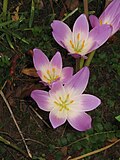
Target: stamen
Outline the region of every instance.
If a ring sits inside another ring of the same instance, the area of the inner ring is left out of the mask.
[[[59,100],[61,101],[56,102],[55,100],[54,103],[59,107],[60,107],[59,111],[62,111],[64,109],[69,110],[69,105],[75,101],[71,100],[70,102],[69,98],[69,94],[67,94],[66,97],[67,98],[63,100],[61,96],[59,96]]]
[[[52,68],[53,73],[55,73],[55,68]]]
[[[51,82],[51,81],[47,76],[43,75],[44,78],[47,82],[49,85]]]
[[[67,102],[69,98],[69,94],[67,94],[65,101],[66,102]]]
[[[77,38],[77,40],[80,40],[80,33],[78,33]]]
[[[50,81],[49,77],[48,79],[47,76],[44,75],[43,77],[47,80]]]
[[[50,73],[50,71],[48,69],[47,72],[48,76]]]
[[[99,20],[100,25],[102,25],[102,20]]]
[[[67,102],[66,105],[69,105],[73,103],[74,101],[75,100],[71,100],[68,104]]]
[[[81,48],[82,50],[84,47],[85,40],[83,40]]]
[[[71,43],[72,48],[74,48],[74,45],[71,39],[70,41],[70,45]]]

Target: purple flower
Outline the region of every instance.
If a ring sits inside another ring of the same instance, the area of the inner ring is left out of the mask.
[[[110,24],[108,25],[112,26],[112,31],[111,36],[117,32],[120,28],[120,0],[113,0],[107,7],[103,12],[99,18],[95,17],[97,16],[92,15],[89,17],[91,24],[93,28],[96,26],[98,26],[104,24]]]
[[[105,43],[111,34],[111,27],[108,25],[106,25],[98,26],[94,28],[89,32],[89,26],[88,21],[85,15],[83,14],[79,16],[75,22],[73,28],[73,32],[71,32],[70,28],[63,22],[62,21],[54,20],[51,26],[53,30],[52,34],[57,43],[62,46],[62,47],[67,49],[69,53],[73,55],[75,57],[83,56],[98,48],[104,43]]]
[[[84,91],[87,85],[89,78],[89,70],[86,66],[78,72],[73,76],[71,78],[68,82],[64,85],[59,81],[53,84],[50,91],[48,92],[40,90],[36,90],[32,91],[31,96],[36,102],[39,108],[45,111],[51,112],[49,114],[49,118],[53,128],[55,128],[65,123],[66,121],[67,120],[71,126],[77,130],[82,131],[84,131],[91,128],[91,117],[86,113],[84,112],[89,111],[90,111],[94,109],[98,106],[99,106],[101,102],[100,99],[92,95],[88,94],[83,94]]]
[[[64,84],[73,74],[73,68],[71,67],[66,67],[62,68],[62,60],[60,52],[57,52],[53,57],[51,60],[52,61],[49,61],[46,55],[39,49],[34,48],[33,53],[34,51],[33,58],[34,65],[36,69],[39,76],[44,83],[50,86],[56,81],[59,80]]]

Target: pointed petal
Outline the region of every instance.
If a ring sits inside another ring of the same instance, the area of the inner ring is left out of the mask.
[[[102,19],[103,24],[107,22],[108,21],[112,21],[115,17],[120,11],[119,12],[120,8],[120,0],[113,0],[107,7],[104,11],[99,18],[101,21]]]
[[[48,92],[40,90],[34,90],[33,92],[32,90],[31,96],[35,101],[40,109],[44,110],[45,111],[52,111],[50,110],[54,107],[52,106],[50,106],[49,103],[49,96]]]
[[[71,67],[66,67],[62,69],[62,76],[61,80],[63,83],[64,84],[68,82],[71,78],[73,74],[73,68]]]
[[[80,103],[79,107],[81,111],[90,111],[96,108],[101,104],[101,100],[95,96],[87,94],[83,94],[81,95],[80,96],[80,100],[79,98],[80,102]]]
[[[65,123],[67,116],[67,114],[65,110],[61,111],[60,112],[59,108],[55,108],[50,112],[49,117],[50,121],[53,127],[53,128],[57,128],[59,126]]]
[[[60,52],[56,52],[56,53],[51,60],[51,65],[56,67],[60,69],[62,69],[62,58]]]
[[[33,49],[34,54],[33,55],[33,59],[34,65],[36,69],[36,70],[40,70],[41,67],[49,63],[49,61],[46,55],[39,49],[35,48],[36,49]]]
[[[85,55],[84,53],[88,54],[89,53],[95,50],[95,48],[99,48],[99,46],[97,42],[93,42],[91,41],[87,46],[86,44],[86,48],[82,51],[82,53],[80,54]]]
[[[120,25],[120,20],[119,16],[120,18],[120,13],[119,13],[112,22],[111,24],[113,28],[112,33],[112,35],[116,33],[119,29]]]
[[[97,42],[98,45],[95,45],[95,48],[91,48],[94,50],[98,48],[106,42],[111,35],[112,31],[112,27],[109,25],[104,25],[106,24],[103,25],[94,27],[91,31],[90,31],[88,40],[89,42],[89,38],[93,40],[91,41]]]
[[[88,21],[85,15],[83,14],[81,14],[77,19],[74,24],[73,28],[73,32],[76,36],[79,32],[80,36],[80,41],[81,39],[84,40],[88,37],[89,30],[89,26]]]
[[[71,31],[69,27],[63,22],[62,21],[54,20],[52,24],[51,25],[51,26],[53,30],[52,35],[53,33],[53,36],[57,43],[63,47],[64,48],[65,48],[64,43],[64,42],[67,38],[67,37],[71,36]]]
[[[77,130],[80,131],[85,131],[91,128],[91,122],[92,120],[90,116],[84,112],[69,112],[68,114],[68,118],[67,119],[71,126]]]
[[[63,85],[60,81],[56,81],[58,82],[53,83],[50,91],[49,92],[50,96],[53,97],[58,97],[62,95],[64,96],[65,92]]]
[[[93,29],[95,26],[99,26],[100,25],[99,20],[95,15],[90,15],[89,17],[90,23]]]
[[[71,87],[69,88],[74,88],[79,91],[80,94],[83,93],[83,92],[85,89],[88,83],[89,77],[90,72],[89,74],[89,68],[87,67],[85,67],[83,68],[72,77],[70,81],[66,84],[65,83],[65,87],[69,87],[67,88]]]

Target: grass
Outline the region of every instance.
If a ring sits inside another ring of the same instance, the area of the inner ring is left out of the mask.
[[[20,3],[13,5],[9,4],[8,12],[5,14],[6,20],[0,17],[0,84],[7,99],[12,109],[21,130],[24,136],[26,144],[27,144],[34,159],[39,160],[59,160],[66,159],[71,156],[76,157],[104,147],[117,141],[120,137],[120,126],[115,117],[119,115],[119,111],[120,105],[119,101],[120,93],[119,88],[120,66],[119,62],[120,60],[120,32],[116,33],[110,40],[99,49],[97,50],[90,66],[91,74],[90,81],[86,91],[97,96],[102,100],[102,104],[95,110],[89,113],[93,119],[92,124],[93,128],[85,132],[80,132],[76,131],[69,126],[68,123],[54,130],[51,126],[48,118],[48,114],[40,110],[30,97],[31,91],[37,88],[40,89],[44,89],[42,85],[39,82],[39,78],[31,77],[21,73],[22,69],[33,67],[33,64],[31,54],[31,50],[36,47],[44,51],[50,59],[58,49],[62,54],[64,63],[67,67],[69,65],[75,67],[75,62],[72,57],[68,56],[67,55],[65,50],[58,46],[52,37],[50,25],[53,19],[58,18],[62,7],[62,2],[53,2],[55,16],[52,12],[51,3],[48,1],[44,2],[43,8],[39,9],[38,1],[30,1],[19,4]],[[17,146],[17,149],[26,152],[26,150],[19,134],[2,98],[1,96],[0,102],[1,106],[0,111],[0,136],[2,137],[12,144]],[[120,156],[119,142],[107,150],[84,158],[86,160],[106,159],[107,160],[119,160]],[[5,145],[5,143],[0,143],[0,159],[11,160],[16,159],[25,160],[26,158],[21,154],[12,148],[12,149]],[[79,6],[79,9],[66,20],[70,25],[81,12],[83,10],[83,6]],[[16,21],[11,21],[12,9],[18,7],[19,5],[19,13],[18,11],[19,19]],[[35,114],[34,109],[42,117],[40,118]],[[91,1],[90,8],[94,7]],[[10,74],[11,68],[14,73]],[[68,11],[67,15],[72,12]],[[44,121],[48,124],[47,126]]]

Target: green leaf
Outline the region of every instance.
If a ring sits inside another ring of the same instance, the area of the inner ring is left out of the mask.
[[[116,120],[120,122],[120,115],[119,115],[115,117]]]

